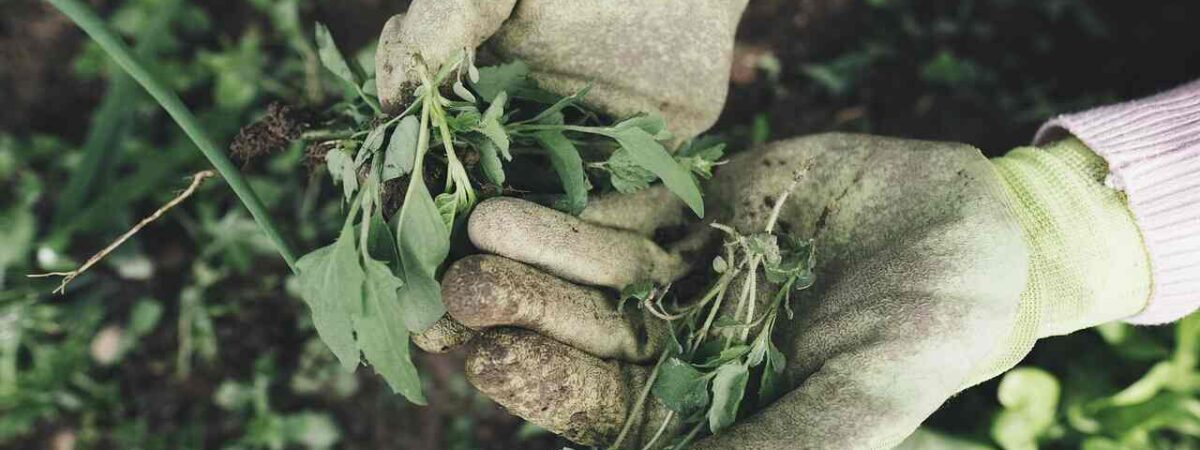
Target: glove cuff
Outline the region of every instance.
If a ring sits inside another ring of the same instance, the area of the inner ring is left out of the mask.
[[[1149,303],[1145,310],[1125,321],[1137,324],[1157,324],[1176,320],[1196,310],[1200,303],[1200,79],[1151,97],[1057,117],[1047,123],[1038,134],[1037,142],[1048,142],[1069,132],[1109,163],[1110,172],[1106,183],[1127,195],[1129,206],[1143,235],[1153,272],[1154,289]]]
[[[1141,235],[1121,193],[1102,184],[1108,172],[1107,164],[1078,140],[1067,139],[1042,148],[1025,147],[1015,149],[992,162],[1004,185],[1010,207],[1017,219],[1030,255],[1028,280],[1021,297],[1014,329],[1006,340],[999,345],[988,362],[979,367],[977,381],[989,378],[1015,365],[1029,350],[1037,338],[1068,333],[1084,328],[1134,315],[1145,307],[1150,296],[1151,284],[1149,261]]]

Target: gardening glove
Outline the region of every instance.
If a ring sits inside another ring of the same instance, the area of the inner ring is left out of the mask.
[[[708,183],[708,202],[716,220],[747,234],[762,231],[775,201],[792,182],[795,171],[808,168],[779,212],[778,229],[815,241],[817,283],[793,297],[794,319],[779,321],[774,339],[787,360],[784,377],[792,392],[719,434],[696,442],[693,449],[889,448],[899,443],[952,394],[1007,370],[1029,351],[1035,340],[1132,315],[1146,306],[1151,278],[1141,238],[1120,194],[1103,185],[1106,163],[1077,141],[1065,140],[1044,148],[1019,148],[992,162],[967,145],[831,133],[785,141],[738,155]],[[664,276],[678,273],[662,269],[662,254],[638,234],[600,226],[518,200],[498,199],[481,203],[470,220],[469,235],[479,248],[499,256],[477,256],[452,265],[443,282],[444,299],[452,316],[484,334],[471,341],[466,371],[468,380],[511,412],[584,445],[606,444],[614,441],[644,386],[656,347],[653,321],[629,311],[615,313],[611,296],[585,285],[615,287],[649,275]],[[663,406],[651,398],[624,440],[626,446],[644,442],[662,424]],[[660,206],[669,212],[683,209],[666,198]],[[702,268],[706,258],[680,258]]]
[[[414,87],[420,82],[416,72],[417,56],[427,67],[436,68],[460,50],[473,51],[486,41],[501,58],[522,60],[532,68],[531,76],[542,88],[564,96],[594,84],[582,103],[596,110],[620,119],[642,113],[655,113],[664,117],[680,143],[713,125],[726,98],[735,29],[748,0],[666,0],[646,1],[612,0],[583,2],[562,0],[414,0],[405,14],[392,17],[383,28],[376,55],[376,82],[382,105],[391,113],[403,108]]]

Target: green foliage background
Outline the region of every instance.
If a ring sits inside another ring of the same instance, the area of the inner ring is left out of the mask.
[[[346,374],[315,336],[289,271],[222,181],[209,182],[193,198],[154,224],[56,297],[52,280],[26,280],[28,273],[70,269],[185,187],[187,175],[207,167],[197,151],[163,112],[94,46],[35,0],[0,2],[4,17],[0,46],[39,38],[33,25],[50,23],[72,44],[42,56],[61,84],[41,84],[34,104],[9,104],[0,124],[0,447],[24,448],[71,440],[80,448],[383,448],[562,448],[555,438],[508,416],[464,384],[454,357],[418,357],[432,406],[418,410],[394,394],[370,371]],[[968,141],[994,154],[1024,142],[1040,120],[1056,113],[1162,89],[1196,76],[1200,44],[1172,38],[1182,32],[1174,24],[1197,10],[1185,1],[1125,9],[1075,0],[923,2],[884,0],[830,2],[843,12],[819,18],[835,24],[800,32],[788,21],[799,2],[753,1],[739,42],[759,52],[748,60],[754,77],[735,83],[728,110],[715,131],[729,138],[731,152],[756,142],[822,130],[838,129]],[[1113,324],[1042,342],[1020,369],[952,398],[911,443],[912,448],[1200,449],[1200,342],[1200,315],[1173,325],[1147,328]],[[314,105],[342,97],[342,86],[322,74],[310,25],[320,18],[349,38],[356,59],[370,71],[373,37],[388,14],[403,9],[403,2],[110,0],[99,2],[108,20],[185,100],[218,143],[228,143],[240,127],[260,117],[271,100]],[[303,148],[297,145],[242,168],[295,248],[312,250],[336,237],[343,213],[328,182],[302,165]],[[0,69],[7,93],[29,81]],[[1148,41],[1173,44],[1171,54],[1147,55]]]

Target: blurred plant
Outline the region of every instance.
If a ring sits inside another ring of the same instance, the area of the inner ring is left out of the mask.
[[[1104,325],[1100,329],[1119,358],[1106,361],[1111,364],[1121,364],[1122,359],[1134,361],[1156,361],[1138,380],[1118,390],[1094,388],[1108,376],[1095,367],[1088,367],[1086,372],[1067,372],[1067,377],[1078,381],[1066,386],[1065,391],[1055,375],[1040,369],[1026,367],[1012,370],[1004,376],[999,385],[1000,410],[993,418],[990,435],[1004,450],[1020,450],[1073,443],[1086,450],[1196,448],[1200,441],[1200,373],[1197,369],[1197,360],[1200,356],[1200,314],[1192,314],[1175,325],[1174,347],[1167,356],[1161,354],[1162,345],[1155,343],[1141,330],[1120,323]],[[1131,351],[1128,346],[1137,341],[1145,350]]]
[[[225,380],[214,394],[214,403],[225,410],[246,415],[247,419],[244,423],[244,433],[237,443],[223,447],[227,449],[262,448],[276,450],[291,446],[297,446],[309,449],[324,449],[333,447],[342,438],[338,426],[328,414],[306,411],[294,413],[280,413],[271,408],[268,393],[271,383],[276,377],[271,356],[263,356],[256,361],[253,381],[248,384]]]

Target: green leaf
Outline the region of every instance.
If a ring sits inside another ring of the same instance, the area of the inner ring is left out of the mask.
[[[505,180],[505,174],[503,170],[503,166],[495,145],[492,140],[484,140],[478,147],[480,158],[480,162],[484,175],[493,183],[501,187]]]
[[[1040,369],[1024,367],[1009,371],[1000,382],[997,395],[1000,402],[1005,408],[997,417],[991,428],[992,437],[1005,449],[1017,449],[1036,448],[1037,439],[1053,425],[1060,392],[1059,383],[1053,375]]]
[[[458,209],[458,197],[453,193],[442,193],[437,196],[434,201],[439,214],[447,229],[452,229],[453,225]]]
[[[636,163],[629,151],[622,148],[613,153],[602,167],[610,173],[610,183],[618,192],[627,194],[639,191],[648,187],[658,177],[649,171]]]
[[[583,168],[583,161],[573,143],[559,131],[548,130],[535,133],[534,137],[540,145],[546,151],[551,163],[561,182],[566,195],[562,206],[564,210],[574,215],[580,214],[587,205],[588,191],[591,187]]]
[[[590,91],[592,85],[590,84],[566,97],[561,98],[549,107],[539,113],[527,121],[534,123],[541,123],[547,118],[553,115],[559,114],[562,110],[581,101]]]
[[[480,122],[482,119],[482,115],[475,107],[468,107],[459,112],[455,115],[446,117],[446,123],[452,132],[458,133],[465,132],[476,131],[480,126]]]
[[[716,374],[711,385],[712,395],[712,403],[707,414],[710,429],[713,433],[717,433],[730,425],[736,420],[738,408],[743,397],[748,379],[748,371],[746,367],[736,362],[732,362],[721,366],[715,371]]]
[[[411,402],[422,405],[426,403],[416,369],[410,358],[408,330],[402,326],[404,314],[397,292],[403,284],[383,262],[369,258],[365,260],[364,309],[362,317],[354,322],[363,354],[367,360],[386,381],[393,391],[402,394]]]
[[[654,290],[654,285],[652,281],[644,280],[627,285],[622,288],[619,294],[618,312],[623,312],[625,303],[630,300],[634,300],[636,304],[640,304],[651,296]]]
[[[709,378],[694,368],[689,364],[677,358],[671,358],[666,360],[660,368],[652,388],[652,393],[669,409],[679,414],[684,418],[688,418],[701,411],[709,403],[709,395],[708,390]]]
[[[757,399],[759,408],[764,407],[779,398],[784,392],[785,388],[782,375],[786,364],[786,358],[773,343],[768,339],[769,348],[765,360],[765,364],[762,374],[762,379],[759,386]]]
[[[359,148],[359,152],[369,154],[374,152],[380,149],[387,135],[387,131],[389,127],[389,123],[384,123],[377,126],[370,131]]]
[[[778,258],[764,263],[764,273],[769,282],[781,284],[792,278],[796,278],[798,282],[792,289],[803,289],[809,287],[815,279],[812,269],[815,262],[813,252],[812,240],[798,238],[790,235],[783,234],[778,236],[776,250],[779,254]]]
[[[725,144],[718,142],[711,142],[708,140],[695,140],[690,142],[686,145],[675,155],[680,164],[688,168],[692,173],[701,178],[708,179],[712,177],[712,169],[724,155]]]
[[[395,236],[384,220],[380,208],[375,208],[370,219],[370,230],[367,243],[369,256],[378,259],[387,263],[395,272],[399,272],[400,262],[399,250],[395,240]]]
[[[438,268],[449,252],[449,230],[421,177],[413,176],[410,182],[403,206],[396,222],[397,236],[405,285],[399,290],[399,298],[402,306],[404,326],[414,332],[422,331],[439,319],[446,312],[441,299],[440,285],[434,277]]]
[[[337,47],[327,27],[320,23],[315,24],[315,35],[317,43],[319,58],[325,68],[336,75],[341,80],[354,86],[358,86],[362,83],[355,74],[341,52]]]
[[[474,95],[463,85],[461,81],[456,81],[452,86],[452,91],[460,98],[465,101],[473,103],[477,101]]]
[[[342,184],[345,201],[350,201],[358,189],[358,181],[354,163],[347,154],[339,149],[333,149],[326,154],[326,161],[327,167],[333,180]]]
[[[479,68],[479,81],[472,83],[475,90],[485,102],[492,102],[496,96],[503,92],[515,92],[523,88],[530,88],[532,83],[528,78],[529,68],[523,61],[513,61],[515,62],[494,66]]]
[[[354,194],[358,191],[358,176],[354,164],[341,164],[341,177],[345,200],[350,201],[354,198]]]
[[[419,129],[419,120],[415,117],[410,115],[400,120],[395,130],[392,134],[384,155],[384,162],[382,170],[382,181],[387,181],[398,178],[412,172],[417,152]]]
[[[484,113],[479,123],[478,131],[486,136],[496,147],[507,161],[512,161],[512,156],[509,150],[510,143],[508,135],[500,121],[502,118],[504,105],[507,98],[505,92],[499,92]]]
[[[655,141],[654,137],[644,129],[637,126],[630,125],[625,127],[605,129],[602,133],[609,136],[618,141],[622,148],[628,151],[629,155],[636,164],[648,170],[661,178],[666,186],[689,206],[697,216],[704,217],[704,207],[702,195],[696,180],[691,176],[688,169],[677,163],[660,143]]]
[[[611,127],[619,130],[635,128],[640,129],[651,135],[657,141],[669,140],[672,136],[666,127],[665,119],[656,114],[642,114],[627,119]]]
[[[314,251],[297,260],[298,277],[302,297],[312,312],[312,320],[318,334],[347,370],[353,370],[359,363],[359,348],[354,338],[352,319],[362,313],[362,289],[365,276],[358,262],[358,256],[355,248],[353,227],[344,227],[337,241],[333,244]]]
[[[747,345],[734,345],[724,349],[717,355],[706,360],[704,365],[713,366],[720,364],[726,364],[731,363],[745,355],[747,355],[751,349],[751,346]]]

